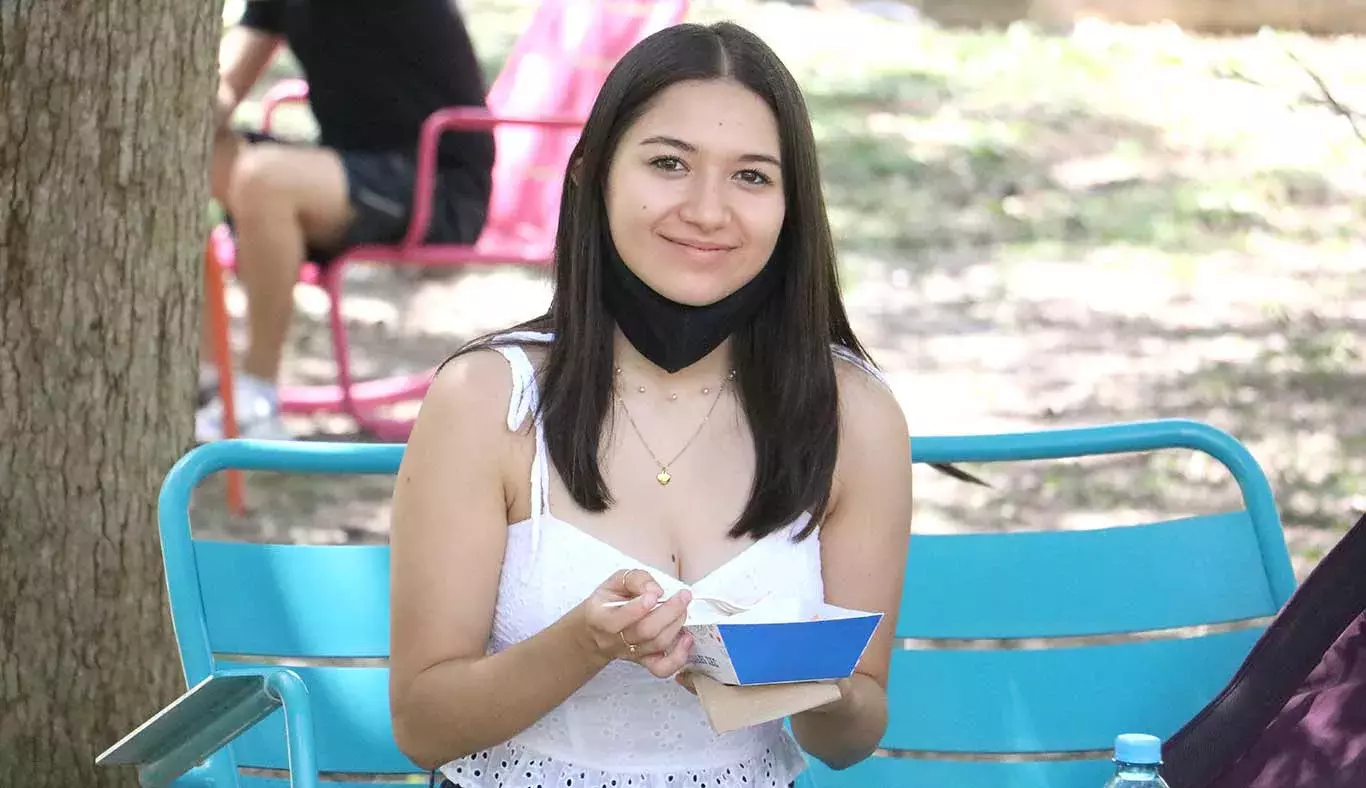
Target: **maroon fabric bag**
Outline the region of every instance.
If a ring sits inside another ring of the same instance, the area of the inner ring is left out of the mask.
[[[1163,773],[1172,788],[1366,788],[1366,520],[1364,516],[1315,568],[1263,634],[1225,690],[1165,743]]]

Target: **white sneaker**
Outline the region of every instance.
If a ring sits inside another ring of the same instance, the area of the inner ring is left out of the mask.
[[[293,436],[284,423],[276,392],[269,383],[239,376],[239,380],[234,382],[234,407],[239,437],[269,440],[291,440]],[[224,409],[222,399],[216,395],[195,413],[196,442],[208,442],[222,439]]]

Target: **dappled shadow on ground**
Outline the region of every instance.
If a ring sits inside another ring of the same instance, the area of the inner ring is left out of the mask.
[[[1031,303],[1017,295],[1005,310],[954,300],[928,312],[962,310],[978,329],[947,337],[941,330],[919,334],[920,357],[947,359],[947,364],[907,362],[914,378],[906,398],[926,433],[979,432],[972,425],[990,419],[1004,429],[1089,425],[1167,417],[1196,418],[1230,432],[1248,446],[1271,480],[1301,575],[1366,508],[1366,377],[1361,368],[1362,317],[1326,318],[1309,313],[1274,318],[1222,315],[1214,308],[1204,322],[1156,310],[1124,315],[1088,306],[1085,299],[1063,299]],[[971,467],[993,486],[988,490],[964,487],[929,475],[917,481],[917,515],[923,529],[1080,528],[1226,510],[1238,505],[1238,491],[1228,472],[1208,458],[1182,449],[1145,455]],[[912,297],[917,309],[870,318],[889,337],[913,330],[924,301]],[[977,381],[969,387],[942,378]],[[942,409],[943,420],[924,414]],[[976,399],[964,407],[958,398]]]
[[[359,379],[418,372],[434,367],[472,337],[538,313],[548,302],[547,270],[513,265],[460,268],[431,268],[379,265],[348,266],[341,306],[356,374]],[[294,358],[289,374],[294,382],[311,385],[335,382],[333,347],[327,320],[327,302],[320,292],[299,292],[296,301],[302,302],[292,347]]]

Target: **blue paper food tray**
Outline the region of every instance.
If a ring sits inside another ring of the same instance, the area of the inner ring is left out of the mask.
[[[696,639],[691,667],[723,683],[737,686],[841,679],[852,674],[883,614],[848,610],[828,605],[820,609],[820,619],[774,623],[715,623],[688,626]]]

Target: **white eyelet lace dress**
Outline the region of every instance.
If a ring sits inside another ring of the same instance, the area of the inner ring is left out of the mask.
[[[786,788],[804,767],[804,756],[780,720],[724,734],[713,732],[696,697],[669,679],[658,679],[636,663],[615,660],[553,711],[502,745],[446,763],[439,772],[460,788]],[[538,418],[531,484],[532,513],[526,520],[510,525],[488,652],[493,654],[540,632],[587,598],[605,578],[621,568],[647,569],[669,595],[687,586],[697,594],[740,600],[751,598],[758,590],[815,601],[824,599],[818,532],[797,543],[790,538],[807,524],[807,515],[760,540],[689,587],[662,570],[643,564],[549,512],[550,465],[542,426]],[[511,365],[514,381],[507,426],[514,431],[536,411],[537,390],[532,363],[520,346],[504,344],[498,348]],[[549,342],[550,335],[518,331],[504,339],[527,344]]]

